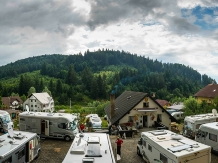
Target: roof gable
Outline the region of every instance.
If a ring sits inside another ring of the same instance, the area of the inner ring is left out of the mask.
[[[200,97],[215,98],[217,95],[218,97],[218,84],[209,84],[203,88],[194,95],[196,97]]]
[[[23,102],[19,96],[13,96],[11,97],[2,97],[2,103],[6,106],[11,106],[14,101],[17,101],[19,105],[23,103]]]
[[[111,122],[111,124],[115,124],[117,122],[121,119],[128,113],[138,104],[146,97],[148,97],[158,105],[161,109],[165,111],[165,109],[157,102],[150,96],[146,93],[140,92],[126,91],[121,94],[121,95],[116,98],[114,102],[115,104],[115,110],[116,110],[114,115],[111,119],[110,116],[110,110],[111,104],[110,104],[104,108],[105,112],[110,120]],[[177,122],[178,122],[171,114],[166,111],[165,113],[168,114],[172,121]]]
[[[167,100],[163,100],[157,99],[156,102],[157,102],[162,106],[166,106],[166,105],[170,104]]]
[[[119,96],[115,99],[114,104],[115,102],[115,107],[116,109],[115,114],[111,119],[111,123],[113,124],[118,121],[129,112],[144,98],[147,96],[147,93],[137,92],[129,91],[125,91]],[[109,118],[110,120],[110,108],[111,104],[110,104],[104,108],[105,112]]]
[[[33,93],[28,97],[31,98],[29,97],[34,96],[37,100],[43,104],[46,104],[50,102],[50,100],[49,99],[53,97],[50,97],[48,93],[47,92],[43,92],[41,93]]]

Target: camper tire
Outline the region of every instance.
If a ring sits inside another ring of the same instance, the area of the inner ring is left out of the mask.
[[[38,158],[40,154],[40,150],[38,150],[36,157],[35,156],[34,160]]]
[[[139,148],[137,146],[137,155],[140,156],[141,156],[141,154]]]
[[[65,136],[64,139],[66,141],[70,141],[71,139],[71,137],[69,136]]]

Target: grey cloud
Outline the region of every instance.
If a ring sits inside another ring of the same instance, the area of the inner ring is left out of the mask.
[[[78,13],[74,13],[71,7],[70,8],[72,1],[68,0],[62,0],[61,2],[57,3],[56,4],[53,0],[41,1],[15,1],[11,0],[3,2],[0,6],[0,27],[9,28],[24,27],[28,26],[33,28],[34,29],[41,29],[53,32],[61,32],[66,33],[67,28],[66,27],[67,25],[71,25],[72,24],[76,26],[79,26],[84,25],[84,17]],[[61,29],[60,31],[60,27],[59,23],[60,24],[62,25]]]
[[[110,23],[117,22],[118,22],[120,18],[122,18],[126,16],[128,12],[128,10],[123,2],[118,0],[119,1],[107,0],[108,1],[102,0],[96,0],[95,3],[91,3],[91,10],[89,20],[88,19],[87,24],[93,31],[97,26],[102,25],[106,25]]]

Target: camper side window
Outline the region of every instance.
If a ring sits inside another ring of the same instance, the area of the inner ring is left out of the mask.
[[[213,141],[217,142],[217,135],[209,133],[209,139]]]
[[[59,123],[58,126],[59,128],[66,129],[66,124],[64,123]]]
[[[148,143],[148,150],[152,152],[152,148]]]
[[[166,157],[162,154],[160,152],[160,159],[163,163],[167,163],[168,162],[167,157]]]
[[[10,157],[6,160],[1,163],[12,163],[12,156]]]

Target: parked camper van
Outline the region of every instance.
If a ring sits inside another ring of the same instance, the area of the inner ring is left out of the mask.
[[[184,112],[176,111],[178,112],[174,112],[171,114],[175,119],[179,120],[184,119]]]
[[[90,116],[90,121],[92,125],[93,128],[102,128],[102,121],[100,117],[98,117],[92,116],[91,118]]]
[[[13,121],[12,123],[10,115],[7,111],[1,110],[0,111],[0,132],[2,132],[2,133],[7,131],[7,124],[10,123],[13,128]]]
[[[211,162],[211,147],[204,144],[199,143],[193,140],[187,138],[181,135],[178,135],[168,130],[155,130],[153,131],[143,132],[142,131],[140,140],[137,145],[137,153],[138,155],[143,157],[144,160],[148,163],[153,163],[157,162],[162,163],[209,163]]]
[[[196,115],[186,116],[184,120],[183,135],[187,137],[189,137],[193,139],[194,139],[197,132],[200,126],[201,125],[207,123],[214,122],[218,122],[218,115],[213,113],[210,113],[206,114],[202,114]]]
[[[19,114],[19,129],[22,131],[26,131],[33,132],[38,134],[42,137],[49,137],[53,138],[64,139],[67,141],[69,141],[74,138],[74,136],[78,133],[78,129],[77,125],[78,121],[77,122],[77,117],[71,114],[63,113],[57,113],[37,112],[24,112]]]
[[[202,124],[199,129],[197,133],[196,132],[195,140],[201,143],[208,145],[212,147],[212,152],[218,153],[218,144],[217,140],[218,136],[218,124],[217,122],[214,122],[210,123]]]
[[[110,140],[109,135],[104,133],[84,133],[82,134],[77,134],[62,163],[101,163],[105,162],[110,163],[116,163],[115,160]]]
[[[0,143],[0,163],[24,163],[31,162],[36,158],[39,156],[40,148],[40,140],[39,135],[38,137],[36,133],[25,132],[23,131],[14,131],[13,133],[13,137],[9,136],[9,133],[5,134],[1,136],[0,137],[1,142]]]

